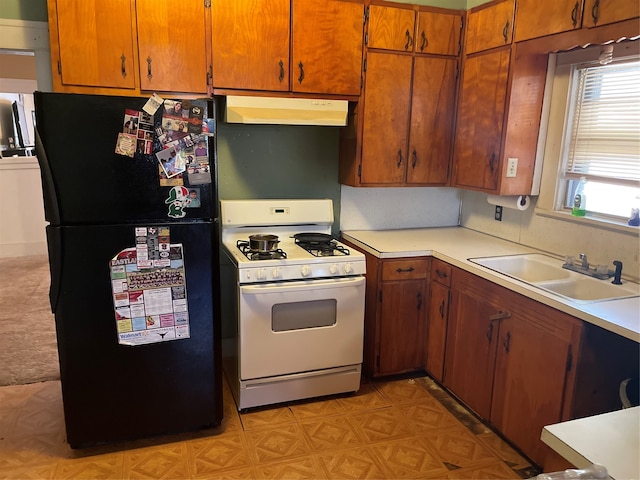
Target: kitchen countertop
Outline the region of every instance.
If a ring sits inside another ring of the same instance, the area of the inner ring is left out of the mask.
[[[640,448],[640,406],[578,419],[547,426],[543,428],[541,440],[572,464],[579,468],[585,468],[595,463],[604,466],[612,479],[640,479],[640,463],[638,455]]]
[[[474,274],[587,322],[598,326],[632,340],[640,343],[640,297],[587,303],[571,301],[471,262],[469,258],[489,256],[535,253],[551,254],[462,227],[427,228],[370,231],[368,230],[341,231],[343,238],[378,258],[393,258],[423,256],[432,256]],[[552,254],[561,262],[562,258]]]

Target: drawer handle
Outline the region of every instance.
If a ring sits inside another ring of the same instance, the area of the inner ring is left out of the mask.
[[[404,48],[406,52],[413,44],[413,40],[408,29],[407,29],[405,34],[406,36],[406,43]]]
[[[439,278],[443,279],[447,278],[448,274],[447,276],[446,270],[445,272],[441,271],[438,269],[436,269],[435,273]]]
[[[442,319],[444,319],[444,314],[445,300],[443,299],[439,308],[439,312]]]
[[[488,317],[491,322],[500,320],[508,318],[512,317],[511,316],[510,312],[504,312],[500,311],[497,313]]]
[[[396,270],[398,274],[399,273],[409,273],[414,271],[414,268],[412,267],[410,267],[406,269],[399,268]]]
[[[599,19],[599,12],[600,0],[595,0],[591,13],[593,20],[594,26],[596,25]]]
[[[572,8],[571,17],[572,23],[574,28],[577,26],[579,3],[580,2],[576,2],[573,9]]]

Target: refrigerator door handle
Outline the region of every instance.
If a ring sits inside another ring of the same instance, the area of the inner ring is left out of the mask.
[[[54,225],[60,225],[61,219],[59,207],[57,199],[58,198],[50,164],[38,129],[36,126],[35,133],[36,155],[40,168],[41,179],[43,188],[43,193],[45,208],[45,219]]]

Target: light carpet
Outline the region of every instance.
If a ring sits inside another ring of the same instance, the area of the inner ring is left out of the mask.
[[[51,312],[49,302],[50,275],[47,255],[10,258],[0,258],[0,386],[26,384],[59,379],[59,369],[54,316]]]

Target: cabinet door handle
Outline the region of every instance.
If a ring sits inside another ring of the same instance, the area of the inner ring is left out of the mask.
[[[442,319],[444,319],[444,314],[445,300],[443,299],[439,308],[439,312]]]
[[[398,168],[400,168],[402,164],[403,160],[402,151],[400,148],[398,151],[397,169]]]
[[[510,24],[510,23],[507,19],[507,21],[503,29],[502,35],[503,35],[504,40],[505,44],[508,43],[509,39],[508,36]]]
[[[421,34],[422,41],[420,47],[420,51],[423,52],[424,50],[428,45],[428,40],[424,31],[422,31]]]
[[[422,296],[421,292],[418,292],[417,297],[417,310],[421,310],[422,302]]]
[[[580,2],[576,2],[573,9],[572,8],[571,17],[572,22],[574,29],[577,25],[579,4],[579,3]]]
[[[509,353],[510,349],[510,343],[511,335],[509,331],[507,331],[503,344],[504,348],[506,353]]]
[[[489,320],[492,322],[508,318],[511,316],[510,312],[506,312],[500,311],[498,313],[489,316]]]
[[[398,274],[399,273],[409,273],[414,271],[414,268],[412,267],[410,267],[406,269],[399,268],[396,270]]]
[[[494,324],[490,322],[486,333],[486,338],[487,338],[489,343],[493,342],[492,341],[492,331],[493,333]]]
[[[591,13],[594,25],[594,27],[597,23],[599,18],[599,12],[600,0],[595,0],[594,4],[592,8]]]
[[[147,61],[148,68],[147,71],[147,77],[149,81],[152,79],[152,60],[150,56],[148,56],[146,61]]]
[[[279,78],[278,76],[279,82],[282,82],[284,78],[285,73],[284,70],[284,65],[282,60],[280,60],[279,65]]]
[[[408,29],[407,29],[405,34],[406,36],[406,43],[404,48],[406,52],[413,44],[413,40],[410,33]]]
[[[417,162],[417,153],[415,149],[414,149],[412,153],[412,168],[415,169]]]
[[[300,74],[298,80],[300,84],[303,82],[304,78],[304,66],[302,62],[300,60],[299,64]]]
[[[127,74],[126,69],[126,55],[125,57],[123,53],[120,58],[121,60],[121,73],[124,79],[124,76],[125,78]]]

